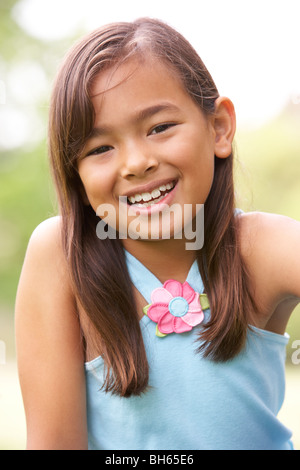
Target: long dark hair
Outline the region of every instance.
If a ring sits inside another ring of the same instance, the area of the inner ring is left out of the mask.
[[[51,100],[49,125],[49,151],[53,175],[58,195],[62,225],[63,244],[77,298],[95,327],[99,338],[99,349],[105,361],[107,371],[104,389],[123,396],[138,395],[147,389],[149,371],[147,359],[122,245],[118,239],[98,240],[96,233],[96,226],[99,220],[92,208],[84,202],[82,184],[77,171],[77,159],[93,127],[95,117],[90,95],[93,79],[102,71],[134,56],[142,60],[149,55],[155,55],[172,69],[188,93],[206,115],[213,114],[215,101],[219,94],[210,74],[194,49],[179,33],[161,21],[145,18],[129,23],[114,23],[98,29],[75,45],[66,58],[57,76]],[[213,184],[205,206],[205,246],[197,254],[199,267],[211,307],[211,319],[200,332],[199,352],[213,360],[226,362],[238,354],[245,344],[250,312],[253,312],[254,302],[249,291],[248,276],[240,253],[238,227],[234,214],[233,155],[225,159],[215,158],[215,172]]]

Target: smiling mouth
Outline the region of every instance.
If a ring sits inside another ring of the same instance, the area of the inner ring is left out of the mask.
[[[155,204],[159,202],[168,194],[173,190],[177,182],[178,181],[172,181],[169,183],[161,185],[150,192],[140,193],[133,196],[129,196],[127,199],[128,204],[137,207],[148,207]]]

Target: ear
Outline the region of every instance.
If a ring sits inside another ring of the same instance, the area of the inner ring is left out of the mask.
[[[235,133],[236,127],[236,119],[235,112],[233,104],[229,98],[223,97],[219,97],[215,102],[215,112],[213,118],[213,124],[215,135],[215,155],[219,158],[225,158],[229,157],[232,152],[232,144]]]

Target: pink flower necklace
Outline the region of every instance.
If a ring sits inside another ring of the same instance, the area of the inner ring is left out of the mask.
[[[151,294],[151,304],[146,305],[143,309],[144,314],[157,324],[156,329],[156,336],[163,337],[171,333],[182,333],[190,331],[195,326],[200,324],[204,319],[204,315],[203,310],[209,309],[209,303],[206,294],[200,294],[193,289],[186,280],[183,284],[175,280],[167,280],[163,285],[163,287],[159,287],[153,290]]]
[[[163,337],[171,333],[182,333],[191,331],[193,327],[202,323],[204,319],[204,315],[203,311],[209,309],[209,302],[206,294],[202,293],[205,290],[203,284],[196,260],[191,267],[186,280],[183,284],[176,280],[171,279],[166,281],[163,285],[141,262],[125,249],[125,257],[127,266],[132,282],[142,295],[149,303],[143,309],[143,313],[156,324],[156,336]]]

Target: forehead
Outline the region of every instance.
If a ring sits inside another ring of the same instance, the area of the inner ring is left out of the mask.
[[[157,59],[150,58],[146,60],[132,59],[118,66],[113,66],[98,74],[95,78],[91,88],[91,97],[97,115],[103,115],[110,111],[115,113],[122,108],[127,107],[129,112],[131,108],[141,107],[142,109],[146,105],[159,103],[161,101],[168,101],[177,105],[182,105],[188,101],[195,104],[186,91],[180,79],[172,67]]]
[[[181,82],[175,70],[171,64],[166,64],[162,61],[149,54],[148,58],[136,56],[135,57],[107,68],[107,67],[94,78],[91,89],[91,96],[93,97],[99,93],[103,93],[127,82],[132,78],[140,71],[145,70],[149,75],[149,79],[152,76],[156,76],[157,73],[164,76],[171,77],[181,85]]]

